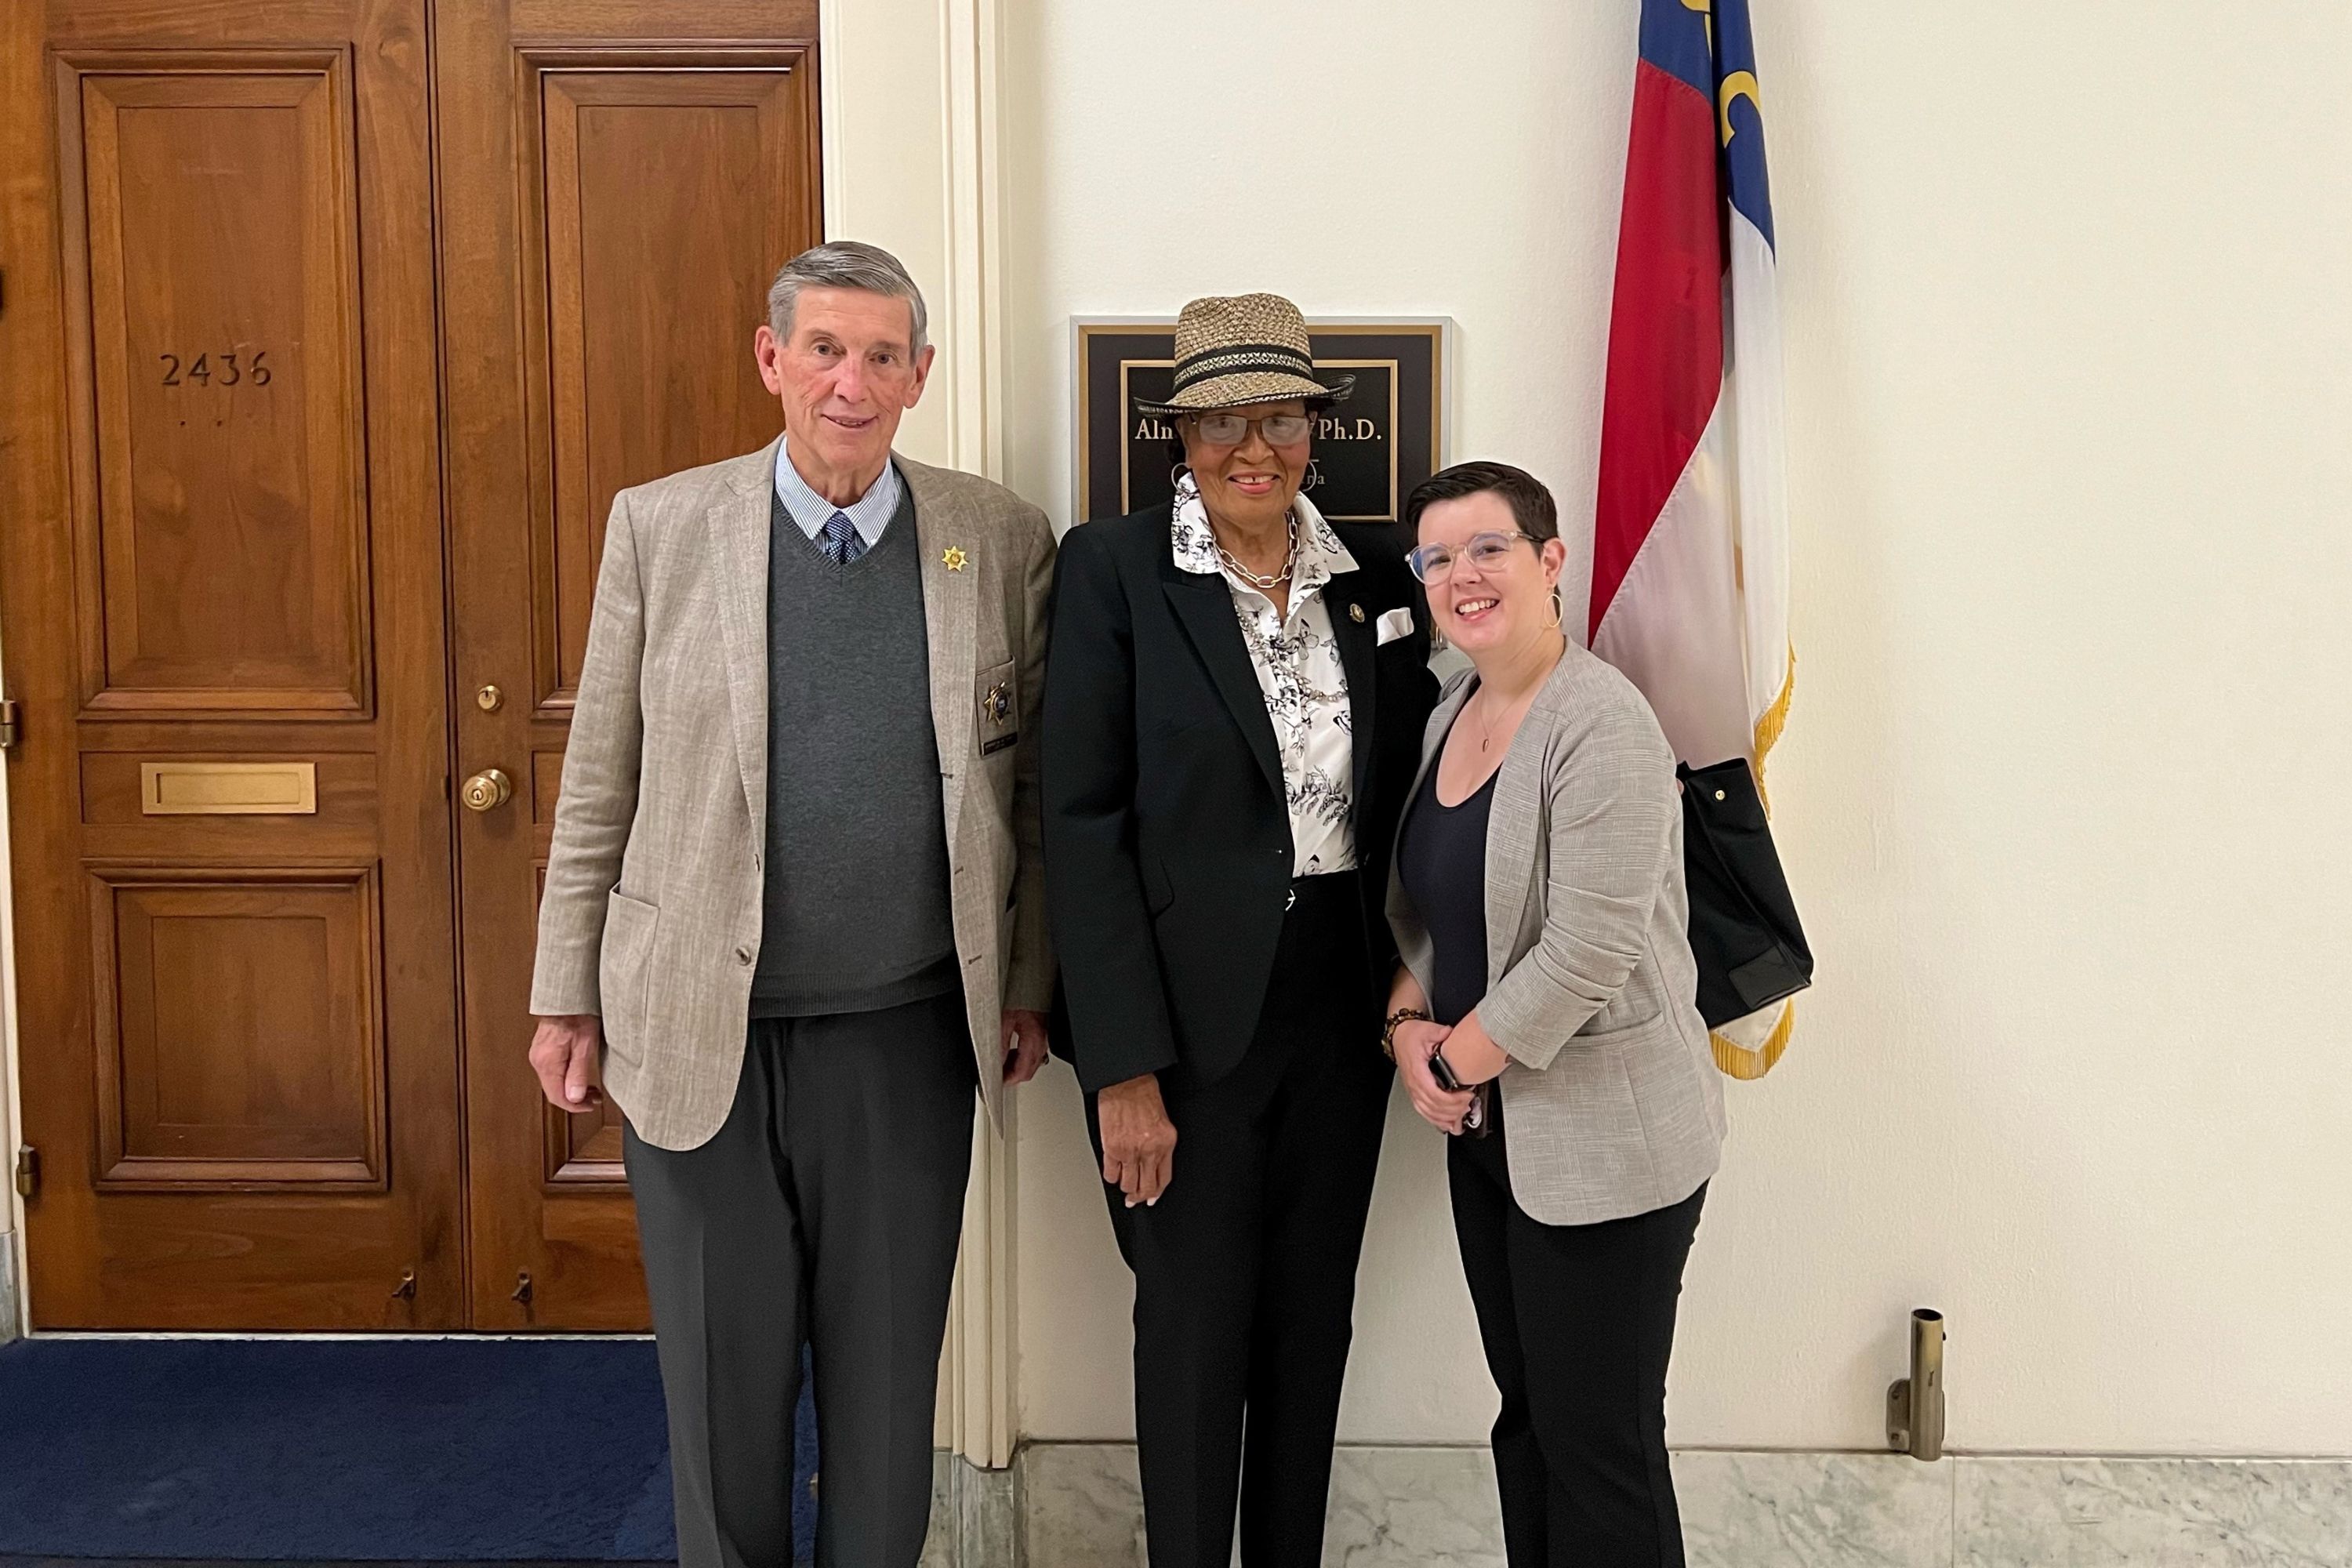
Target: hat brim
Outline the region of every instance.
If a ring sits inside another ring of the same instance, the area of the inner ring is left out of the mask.
[[[1183,389],[1164,402],[1136,399],[1136,409],[1145,414],[1164,415],[1220,411],[1261,404],[1302,399],[1335,404],[1346,401],[1353,391],[1356,376],[1339,373],[1320,380],[1276,371],[1245,371],[1205,379]]]

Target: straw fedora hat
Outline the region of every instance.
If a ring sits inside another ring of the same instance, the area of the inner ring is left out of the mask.
[[[1239,296],[1196,299],[1182,307],[1174,333],[1174,375],[1171,394],[1164,402],[1136,401],[1139,412],[1156,415],[1199,413],[1297,398],[1339,403],[1350,395],[1355,379],[1351,374],[1317,375],[1312,360],[1307,324],[1297,306],[1283,297],[1266,292]]]

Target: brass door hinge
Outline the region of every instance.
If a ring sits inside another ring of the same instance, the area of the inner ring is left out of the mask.
[[[0,699],[0,751],[13,749],[18,742],[20,736],[19,706],[15,700]]]
[[[16,1190],[20,1197],[28,1201],[36,1196],[39,1184],[39,1155],[37,1148],[28,1144],[21,1147],[16,1163],[15,1174]]]

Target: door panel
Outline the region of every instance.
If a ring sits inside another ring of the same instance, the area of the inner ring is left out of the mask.
[[[638,1328],[646,1319],[614,1112],[569,1116],[544,1105],[525,1061],[534,920],[606,515],[617,489],[764,445],[781,423],[749,349],[774,268],[820,237],[814,4],[807,0],[680,0],[660,7],[488,3],[440,11],[436,31],[453,632],[458,754],[467,771],[496,766],[517,782],[512,801],[460,823],[470,1218],[476,1263],[475,1321],[483,1327]]]
[[[78,490],[77,539],[83,565],[84,691],[91,710],[146,713],[190,710],[362,714],[369,706],[364,467],[349,70],[341,52],[210,51],[197,56],[62,53],[56,65],[71,360],[95,384],[69,405],[77,467],[98,480]]]
[[[60,0],[7,8],[0,108],[0,230],[9,286],[0,326],[0,413],[16,440],[0,476],[11,531],[0,603],[25,738],[9,763],[26,1134],[43,1152],[43,1185],[27,1210],[32,1317],[38,1327],[235,1329],[457,1327],[465,1304],[433,291],[424,0],[168,5],[147,0]]]
[[[600,52],[533,50],[524,58],[540,94],[541,142],[543,205],[527,235],[529,275],[545,278],[555,531],[553,700],[568,700],[580,671],[604,520],[620,488],[765,444],[780,418],[750,359],[749,331],[763,317],[766,286],[779,262],[814,241],[812,198],[796,164],[812,144],[814,102],[794,55],[773,56],[768,70],[713,70],[678,55],[643,57],[635,68],[573,69],[603,59]],[[744,192],[774,192],[775,200],[744,200]]]
[[[99,1190],[105,1192],[238,1186],[382,1192],[385,1186],[383,1043],[377,1002],[377,896],[373,866],[335,868],[93,868],[90,886],[98,994]]]

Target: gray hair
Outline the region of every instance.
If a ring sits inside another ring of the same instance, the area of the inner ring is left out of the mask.
[[[821,244],[796,256],[779,270],[768,293],[768,316],[771,331],[781,340],[790,338],[799,293],[807,287],[857,289],[907,300],[910,308],[912,333],[911,353],[919,357],[927,345],[927,310],[921,292],[901,263],[893,255],[878,247],[859,241],[839,240]]]

